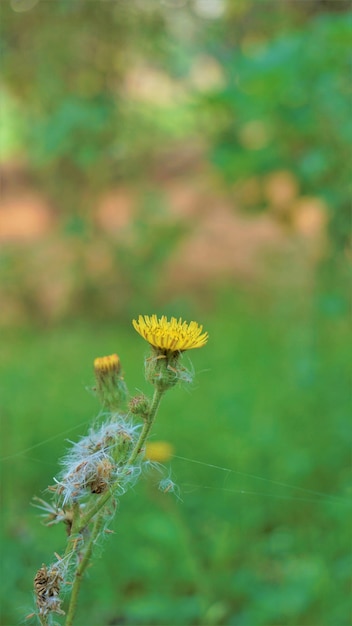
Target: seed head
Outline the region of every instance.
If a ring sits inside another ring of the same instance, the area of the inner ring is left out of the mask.
[[[61,601],[59,597],[60,589],[60,585],[63,579],[58,570],[55,566],[48,568],[43,564],[42,568],[39,569],[34,578],[34,589],[36,596],[36,601],[40,614],[45,616],[52,612],[59,614],[64,614],[60,607]]]

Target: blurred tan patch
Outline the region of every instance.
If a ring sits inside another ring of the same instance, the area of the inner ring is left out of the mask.
[[[39,239],[46,235],[53,229],[54,223],[54,218],[49,205],[41,195],[36,193],[31,192],[24,194],[2,199],[0,211],[0,241],[4,243],[21,243],[34,241]]]
[[[188,150],[186,144],[175,153],[167,147],[158,165],[156,180],[163,211],[156,216],[151,212],[149,221],[157,226],[184,225],[182,237],[161,267],[158,276],[158,293],[168,294],[204,291],[220,281],[230,279],[247,285],[259,283],[275,276],[284,276],[285,281],[309,282],[316,266],[329,245],[327,234],[328,209],[320,199],[315,197],[298,197],[298,184],[294,175],[287,171],[274,172],[264,180],[257,176],[235,184],[229,194],[221,185],[210,169],[202,162],[200,145]],[[123,262],[119,263],[115,254],[116,246],[128,245],[132,255],[141,248],[141,242],[135,235],[139,221],[138,212],[144,185],[116,187],[103,194],[97,204],[92,218],[99,231],[91,242],[65,237],[61,232],[55,233],[56,219],[45,197],[34,191],[21,171],[9,167],[0,215],[0,242],[14,243],[11,272],[11,290],[5,284],[1,295],[6,302],[0,317],[0,324],[18,320],[21,316],[42,314],[47,319],[60,319],[82,304],[93,284],[109,311],[116,308],[116,285],[121,286],[119,305],[124,306],[129,297],[128,287],[129,279]],[[243,212],[239,210],[263,204],[264,194],[272,209],[263,213]],[[16,245],[25,243],[21,255]]]
[[[137,65],[128,72],[125,81],[125,87],[126,95],[132,100],[160,106],[169,106],[174,104],[176,100],[184,98],[186,91],[181,82],[172,80],[168,74],[162,71],[157,68],[146,65]]]
[[[117,239],[121,233],[129,224],[133,217],[136,199],[132,191],[125,188],[119,188],[108,192],[102,197],[98,204],[95,216],[96,222],[101,229],[108,235]]]
[[[110,248],[108,248],[105,241],[94,241],[85,251],[85,268],[91,278],[99,279],[101,277],[108,275],[113,275],[115,271],[115,263]]]
[[[261,203],[262,199],[262,188],[260,180],[256,177],[252,177],[244,181],[239,182],[234,186],[234,190],[236,198],[240,206],[247,207],[257,206]]]
[[[203,209],[206,204],[206,198],[204,190],[195,180],[191,182],[180,179],[169,183],[165,189],[168,202],[168,207],[171,214],[175,217],[186,220],[201,215]]]
[[[181,141],[174,145],[166,145],[159,151],[157,156],[153,158],[150,169],[154,182],[161,183],[166,186],[172,185],[174,179],[183,177],[185,184],[194,185],[194,179],[190,180],[191,175],[195,178],[201,173],[204,179],[204,169],[206,166],[203,156],[205,147],[203,141]]]
[[[0,313],[0,326],[15,326],[24,322],[26,318],[26,316],[20,301],[13,298],[9,298],[2,294],[0,288],[0,298],[1,302]]]
[[[222,67],[216,60],[216,59],[208,55],[199,55],[196,59],[192,66],[189,78],[192,85],[199,91],[207,91],[210,89],[219,89],[225,85],[226,81]]]
[[[296,201],[292,207],[292,219],[294,227],[298,232],[306,237],[316,237],[325,232],[328,220],[328,210],[326,205],[321,199],[314,197],[301,197]]]
[[[290,205],[295,199],[299,193],[298,182],[294,175],[288,171],[278,171],[269,175],[264,182],[264,195],[275,212],[282,214],[289,212]]]
[[[170,260],[167,273],[167,282],[174,286],[178,284],[183,286],[198,285],[206,282],[210,279],[232,276],[245,279],[259,277],[265,270],[265,266],[262,262],[263,254],[279,252],[284,248],[285,244],[281,227],[270,216],[266,215],[252,217],[236,212],[227,204],[213,203],[212,208],[187,238],[181,243],[176,252]]]
[[[31,286],[32,292],[36,294],[36,299],[41,310],[46,318],[52,320],[59,319],[68,312],[71,306],[75,288],[75,267],[79,253],[77,249],[71,245],[70,240],[63,240],[58,239],[47,241],[33,249],[28,261],[29,279],[28,287]]]

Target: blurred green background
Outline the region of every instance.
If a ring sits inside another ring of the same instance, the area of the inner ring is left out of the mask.
[[[84,581],[77,626],[111,625],[344,626],[351,624],[350,443],[351,384],[349,295],[350,191],[348,186],[351,138],[350,49],[352,30],[350,4],[343,1],[178,0],[90,1],[7,0],[1,4],[1,148],[0,269],[2,546],[1,625],[19,624],[33,611],[32,582],[37,569],[65,547],[64,528],[42,526],[30,501],[52,483],[69,440],[84,435],[100,406],[86,388],[93,384],[92,359],[116,351],[120,355],[129,389],[150,392],[142,376],[146,346],[130,325],[132,317],[153,312],[198,320],[211,335],[207,347],[189,354],[196,374],[192,388],[179,386],[165,396],[152,438],[171,442],[176,455],[166,466],[180,489],[180,498],[158,490],[159,475],[150,473],[120,500],[119,514]]]

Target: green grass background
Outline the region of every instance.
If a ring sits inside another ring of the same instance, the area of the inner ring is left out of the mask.
[[[216,303],[201,313],[189,309],[189,316],[202,322],[211,337],[206,348],[188,353],[196,372],[193,387],[180,386],[168,392],[163,401],[152,438],[171,441],[177,455],[202,462],[206,465],[174,458],[167,465],[180,488],[181,500],[156,488],[160,475],[151,473],[120,499],[118,515],[110,526],[116,533],[105,537],[84,582],[76,626],[220,624],[235,626],[344,626],[351,623],[348,587],[350,535],[349,476],[350,467],[349,420],[350,407],[349,324],[346,303],[342,297],[309,295],[298,297],[240,295],[228,292],[216,296]],[[150,392],[143,376],[143,359],[149,350],[126,319],[112,324],[80,322],[45,330],[30,328],[3,333],[1,341],[2,485],[2,542],[1,625],[20,624],[34,609],[32,582],[35,571],[65,549],[65,529],[43,527],[30,501],[52,483],[69,438],[73,440],[86,433],[89,424],[99,410],[98,401],[85,389],[93,384],[92,362],[95,356],[119,352],[131,393],[137,388]],[[216,469],[213,464],[233,471]]]

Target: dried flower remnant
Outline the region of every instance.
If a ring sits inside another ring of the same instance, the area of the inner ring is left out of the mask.
[[[112,474],[114,466],[108,458],[103,458],[96,466],[96,474],[90,484],[90,488],[91,492],[96,494],[100,494],[104,492],[108,489]]]
[[[35,496],[32,502],[33,506],[45,512],[40,515],[43,519],[43,524],[46,526],[50,526],[63,522],[67,525],[66,526],[67,533],[69,536],[71,529],[73,516],[71,508],[60,508],[57,503],[51,504],[42,499]],[[53,487],[49,487],[48,490],[56,493],[57,489],[57,484]]]
[[[60,585],[63,579],[56,567],[51,567],[47,569],[44,564],[37,572],[34,579],[34,588],[39,615],[46,616],[51,612],[63,615],[65,613],[60,609],[61,601],[59,597],[60,589]]]
[[[79,499],[86,498],[88,493],[100,494],[106,491],[119,476],[121,489],[132,479],[132,474],[124,473],[124,465],[128,456],[136,442],[139,435],[140,426],[130,422],[122,415],[114,413],[112,421],[103,424],[96,429],[91,429],[89,434],[73,445],[62,461],[63,470],[58,479],[54,479],[57,484],[49,489],[55,491],[61,507],[65,507],[67,503],[71,504]],[[136,470],[133,475],[136,476]]]

